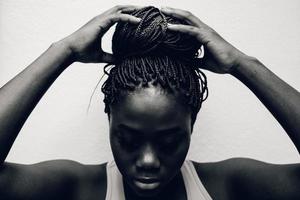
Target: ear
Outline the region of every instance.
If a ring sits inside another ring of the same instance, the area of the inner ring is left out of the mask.
[[[107,113],[108,119],[109,123],[110,121],[110,113]]]
[[[194,121],[192,121],[191,124],[191,135],[193,133],[194,123]]]
[[[191,119],[191,135],[193,132],[193,130],[196,119],[197,118],[192,116]]]

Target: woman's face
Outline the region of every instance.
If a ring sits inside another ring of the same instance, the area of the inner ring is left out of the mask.
[[[139,196],[152,196],[159,193],[172,179],[179,172],[187,154],[189,148],[192,129],[191,124],[191,114],[190,109],[183,105],[174,94],[168,94],[164,92],[159,88],[151,85],[149,88],[144,88],[124,96],[119,102],[110,107],[111,111],[110,116],[110,141],[113,154],[116,163],[127,185]]]

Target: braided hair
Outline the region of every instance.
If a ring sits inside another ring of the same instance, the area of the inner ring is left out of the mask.
[[[201,45],[196,39],[188,35],[170,31],[167,30],[167,23],[180,24],[184,24],[183,21],[165,15],[157,8],[150,6],[135,11],[131,13],[134,16],[141,18],[140,24],[136,25],[124,22],[119,22],[116,27],[112,40],[112,50],[114,55],[117,60],[113,65],[109,64],[104,67],[104,71],[108,76],[101,89],[104,94],[105,112],[110,114],[110,105],[116,102],[124,92],[132,92],[136,89],[142,87],[147,87],[148,84],[159,85],[162,89],[171,93],[177,92],[183,96],[184,103],[191,107],[192,115],[192,123],[194,123],[202,103],[207,97],[208,93],[206,76],[199,68],[198,64],[195,62]]]

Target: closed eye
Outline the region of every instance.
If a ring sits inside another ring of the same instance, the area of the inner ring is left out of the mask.
[[[168,137],[160,140],[160,142],[158,144],[160,149],[166,152],[167,153],[173,152],[179,147],[181,142],[183,141],[183,137],[178,136],[174,137],[174,136],[172,137]]]

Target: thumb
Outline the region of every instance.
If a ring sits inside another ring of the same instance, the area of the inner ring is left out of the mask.
[[[194,64],[196,68],[204,69],[206,70],[210,70],[210,68],[206,60],[207,59],[201,58],[195,58],[194,60]]]
[[[115,59],[113,55],[110,53],[104,52],[99,53],[97,55],[97,59],[96,57],[97,62],[104,63],[114,63]]]
[[[196,58],[195,65],[196,67],[210,71],[216,73],[221,74],[228,73],[220,67],[219,67],[218,63],[214,62],[213,60],[209,58],[204,56],[204,57],[200,59],[201,58]]]

